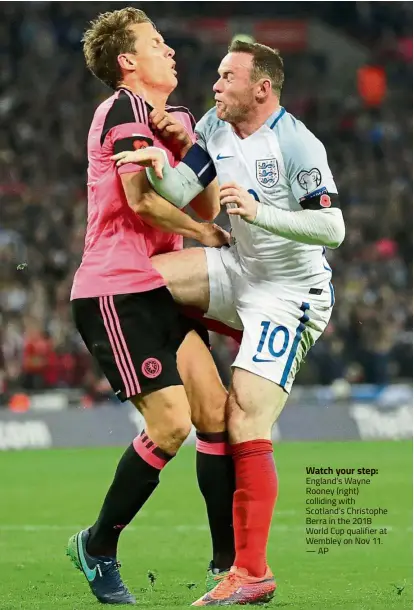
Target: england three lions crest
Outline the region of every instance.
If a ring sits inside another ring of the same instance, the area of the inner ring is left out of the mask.
[[[279,179],[279,170],[277,161],[274,157],[269,159],[264,159],[256,160],[256,178],[260,185],[266,188],[271,188],[276,185]]]

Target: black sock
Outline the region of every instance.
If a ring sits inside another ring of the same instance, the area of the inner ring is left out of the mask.
[[[232,565],[235,557],[233,522],[233,496],[235,489],[235,479],[233,459],[228,450],[227,433],[197,433],[197,475],[199,487],[205,499],[212,540],[214,567],[221,570],[229,569]]]
[[[118,465],[115,476],[106,496],[97,521],[90,529],[90,536],[87,543],[87,552],[93,556],[103,556],[116,557],[118,540],[121,532],[132,520],[154,491],[158,484],[160,471],[173,456],[166,454],[149,439],[145,432],[142,432],[127,449],[123,455]]]

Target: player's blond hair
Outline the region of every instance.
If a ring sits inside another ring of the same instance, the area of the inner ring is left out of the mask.
[[[266,76],[271,81],[273,91],[280,97],[284,81],[284,65],[283,60],[278,50],[258,43],[246,42],[236,39],[230,46],[228,51],[232,53],[246,53],[252,55],[253,61],[253,65],[251,75],[252,80],[256,81]]]
[[[103,13],[90,23],[90,27],[86,30],[82,39],[84,54],[87,66],[92,73],[105,84],[114,90],[121,80],[122,76],[120,67],[117,58],[120,53],[135,53],[135,35],[130,29],[132,25],[152,22],[143,11],[132,7],[127,7],[122,9]]]

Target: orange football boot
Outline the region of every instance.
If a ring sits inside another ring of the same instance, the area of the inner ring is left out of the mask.
[[[245,568],[238,568],[234,565],[227,576],[221,580],[215,588],[205,594],[198,600],[193,603],[192,606],[221,606],[234,604],[239,605],[251,604],[268,602],[272,599],[276,586],[275,579],[269,567],[264,576],[260,578],[250,576]]]

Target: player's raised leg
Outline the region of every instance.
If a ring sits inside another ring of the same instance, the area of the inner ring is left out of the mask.
[[[158,255],[151,258],[151,262],[153,266],[163,277],[169,290],[177,304],[185,306],[192,306],[196,307],[205,313],[209,307],[210,295],[206,253],[204,248],[194,247],[171,253]]]
[[[229,576],[220,583],[215,589],[193,604],[197,606],[210,605],[247,604],[270,599],[276,587],[275,581],[272,573],[267,565],[266,550],[273,512],[277,497],[278,487],[277,473],[273,457],[273,446],[271,440],[271,430],[286,401],[287,395],[279,386],[248,371],[235,368],[228,400],[228,424],[236,477],[236,488],[233,512],[236,553],[234,565]]]

